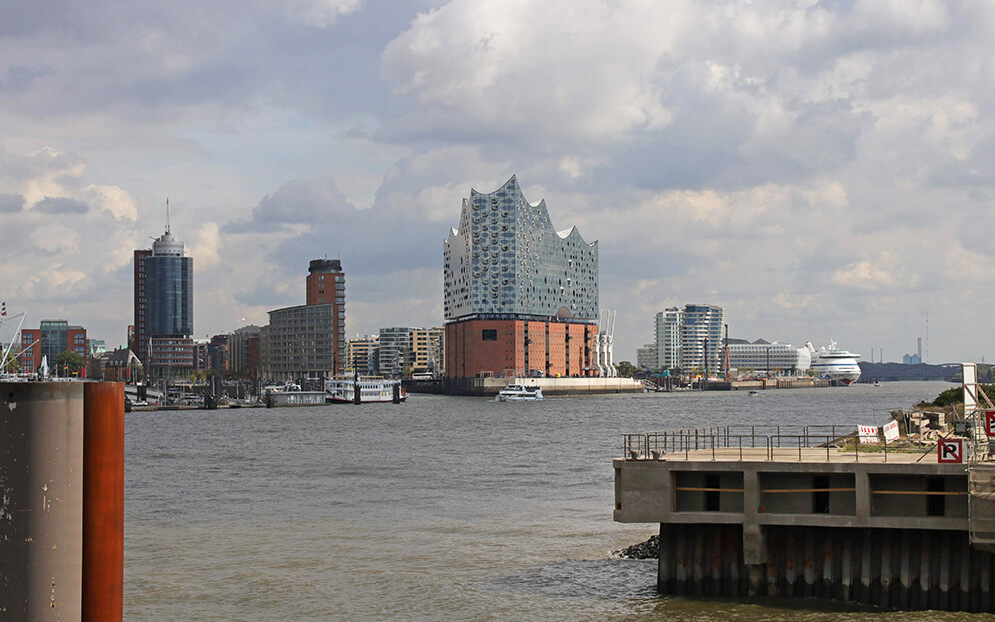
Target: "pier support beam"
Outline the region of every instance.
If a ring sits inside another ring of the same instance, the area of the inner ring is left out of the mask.
[[[79,620],[81,613],[83,474],[83,383],[1,383],[0,388],[0,583],[0,617],[29,622]]]

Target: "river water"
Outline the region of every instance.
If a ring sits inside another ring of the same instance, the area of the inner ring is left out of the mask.
[[[125,620],[724,620],[978,620],[969,614],[887,613],[810,601],[710,601],[659,597],[655,592],[655,562],[611,559],[610,551],[648,538],[659,526],[613,523],[613,457],[622,455],[622,433],[729,424],[881,424],[890,410],[933,398],[950,384],[909,382],[839,388],[769,391],[754,399],[743,393],[684,393],[555,398],[536,403],[498,403],[480,398],[413,395],[407,403],[127,414],[126,422]]]

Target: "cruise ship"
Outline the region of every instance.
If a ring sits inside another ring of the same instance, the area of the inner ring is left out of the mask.
[[[860,377],[861,371],[857,361],[861,355],[838,349],[836,342],[831,340],[828,347],[821,347],[817,352],[810,341],[805,343],[812,356],[811,368],[818,378],[826,378],[844,385],[848,385],[854,382]]]

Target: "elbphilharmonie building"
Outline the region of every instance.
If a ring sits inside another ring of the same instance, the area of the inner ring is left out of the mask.
[[[444,298],[446,323],[447,377],[476,377],[490,375],[573,376],[597,375],[591,359],[599,314],[598,295],[598,242],[587,243],[575,227],[560,232],[554,228],[544,201],[532,205],[524,197],[515,175],[491,194],[473,191],[463,200],[459,228],[453,229],[444,244]]]

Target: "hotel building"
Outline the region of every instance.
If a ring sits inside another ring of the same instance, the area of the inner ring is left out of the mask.
[[[444,245],[445,372],[447,378],[466,378],[507,375],[554,376],[579,376],[598,375],[592,358],[599,314],[598,242],[586,243],[575,227],[560,232],[554,228],[543,200],[533,205],[525,199],[515,176],[491,194],[472,191],[463,201],[459,229],[452,229]]]

